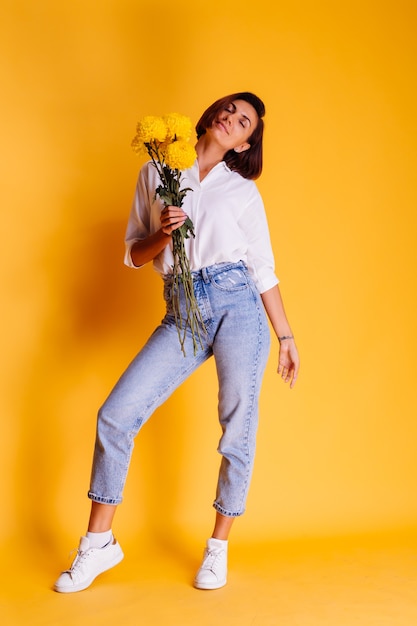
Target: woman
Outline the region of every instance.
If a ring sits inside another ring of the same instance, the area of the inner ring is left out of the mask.
[[[164,294],[167,304],[167,315],[122,376],[99,412],[96,441],[89,497],[92,501],[88,532],[81,540],[77,555],[70,569],[62,573],[54,585],[57,592],[74,592],[87,588],[96,576],[122,561],[123,553],[111,530],[114,513],[121,500],[135,435],[157,407],[203,362],[211,356],[215,357],[219,386],[219,420],[223,431],[218,448],[222,456],[214,505],[216,513],[213,534],[207,541],[202,564],[194,579],[194,587],[201,589],[216,589],[226,584],[228,536],[235,518],[243,514],[252,472],[258,416],[258,399],[270,341],[266,312],[280,344],[278,373],[291,387],[295,384],[299,367],[299,359],[292,332],[286,317],[274,270],[274,262],[262,200],[254,181],[261,174],[264,104],[252,93],[243,92],[230,95],[217,101],[206,110],[197,125],[197,159],[193,167],[183,173],[183,184],[193,190],[187,194],[182,208],[163,205],[154,193],[159,181],[155,167],[149,162],[141,170],[126,235],[126,265],[139,267],[151,261],[164,280]],[[203,347],[194,354],[191,336],[186,338],[185,358],[181,351],[169,296],[172,285],[171,233],[185,222],[188,214],[196,231],[196,239],[186,239],[186,246],[194,281],[194,290],[207,332],[202,335]]]

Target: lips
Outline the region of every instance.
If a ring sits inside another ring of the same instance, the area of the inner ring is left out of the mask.
[[[227,129],[225,125],[220,121],[217,121],[216,124],[227,134],[229,134]]]

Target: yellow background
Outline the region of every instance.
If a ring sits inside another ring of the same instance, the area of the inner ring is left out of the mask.
[[[270,540],[402,529],[417,525],[417,463],[415,290],[416,286],[416,11],[414,2],[275,2],[262,7],[248,0],[232,3],[191,1],[75,0],[64,4],[48,0],[3,2],[0,41],[2,179],[1,186],[1,415],[0,466],[2,505],[0,535],[6,546],[34,543],[66,550],[85,529],[89,505],[86,499],[97,408],[162,315],[161,281],[149,266],[137,273],[123,266],[123,237],[140,163],[129,147],[139,116],[177,111],[196,119],[216,98],[238,90],[252,90],[263,98],[267,106],[264,172],[258,184],[265,201],[283,296],[303,361],[298,386],[290,392],[275,375],[278,347],[274,341],[261,399],[262,414],[255,470],[247,512],[234,529],[235,537],[260,536]],[[203,538],[210,531],[217,466],[216,376],[213,363],[208,363],[160,409],[138,438],[122,507],[116,517],[117,532],[128,541],[175,531]]]

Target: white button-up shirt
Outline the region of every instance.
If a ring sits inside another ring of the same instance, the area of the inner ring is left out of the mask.
[[[279,282],[274,271],[274,260],[263,202],[255,182],[244,178],[236,172],[230,170],[223,161],[216,165],[200,183],[198,161],[194,165],[182,173],[181,188],[190,187],[192,191],[187,192],[182,208],[192,221],[194,226],[195,236],[185,240],[185,246],[192,272],[217,263],[244,261],[260,293],[267,291]],[[157,195],[155,199],[155,189],[160,184],[159,175],[152,163],[148,162],[142,168],[139,174],[135,195],[127,227],[125,242],[126,246],[125,263],[131,267],[136,267],[132,261],[130,251],[133,244],[137,241],[145,238],[161,228],[160,215],[163,204]],[[172,248],[169,244],[153,261],[155,270],[163,275],[171,273],[173,264]]]

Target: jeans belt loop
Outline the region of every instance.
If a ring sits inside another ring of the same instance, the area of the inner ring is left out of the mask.
[[[202,277],[204,281],[206,284],[210,282],[209,275],[206,267],[203,267],[201,271]]]

